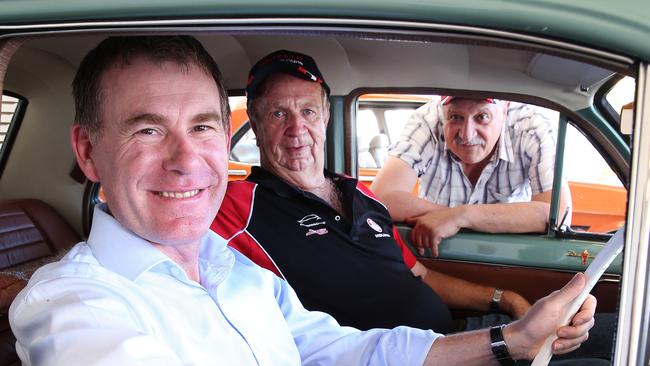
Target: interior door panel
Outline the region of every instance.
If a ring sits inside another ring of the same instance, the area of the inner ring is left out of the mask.
[[[561,287],[568,282],[577,271],[584,271],[587,266],[583,264],[580,254],[587,249],[589,253],[588,264],[602,247],[604,243],[584,240],[554,238],[539,234],[517,235],[486,234],[470,232],[462,232],[453,237],[443,241],[440,246],[440,255],[436,258],[429,255],[421,256],[414,250],[410,241],[410,228],[404,225],[398,225],[400,234],[422,263],[429,268],[449,275],[490,286],[513,290],[519,293],[532,303],[538,299]],[[592,291],[598,302],[597,312],[613,312],[617,311],[622,255],[619,255]]]

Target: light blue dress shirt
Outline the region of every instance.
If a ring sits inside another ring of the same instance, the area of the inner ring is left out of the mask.
[[[112,366],[149,365],[421,365],[432,343],[439,335],[431,331],[400,327],[390,330],[380,329],[363,332],[349,327],[342,327],[328,314],[306,311],[289,285],[270,272],[262,269],[234,250],[226,246],[223,239],[210,231],[203,240],[200,258],[200,284],[190,280],[182,269],[160,251],[122,226],[111,216],[100,209],[95,209],[92,230],[87,242],[77,244],[61,261],[44,266],[33,275],[28,285],[13,302],[10,311],[10,322],[17,339],[16,347],[24,365],[108,365]]]

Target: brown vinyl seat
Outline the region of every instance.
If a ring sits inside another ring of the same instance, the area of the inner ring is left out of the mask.
[[[15,351],[15,339],[9,326],[8,317],[8,310],[9,306],[17,294],[25,285],[30,276],[38,267],[58,259],[73,245],[81,240],[79,236],[64,218],[50,206],[44,202],[36,199],[18,199],[0,202],[0,366],[19,366],[20,362]]]

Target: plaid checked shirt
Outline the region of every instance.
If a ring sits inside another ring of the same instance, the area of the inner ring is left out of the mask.
[[[419,177],[419,196],[434,203],[453,207],[463,204],[475,204],[531,201],[531,195],[536,195],[552,189],[556,142],[556,123],[552,123],[548,116],[550,111],[540,107],[511,102],[508,112],[508,117],[497,145],[497,149],[482,172],[474,187],[463,172],[460,162],[447,148],[444,138],[439,102],[434,101],[426,104],[416,110],[405,126],[398,141],[391,148],[389,154],[398,158],[409,164]]]

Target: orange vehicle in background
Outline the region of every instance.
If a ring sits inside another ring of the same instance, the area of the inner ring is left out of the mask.
[[[241,127],[248,123],[249,119],[246,109],[246,101],[245,97],[230,97],[231,117],[231,132],[232,136],[231,143],[231,156],[234,145],[238,142],[238,137],[237,133],[240,131]],[[250,172],[252,164],[233,160],[232,155],[228,165],[229,180],[242,180],[246,178]]]

